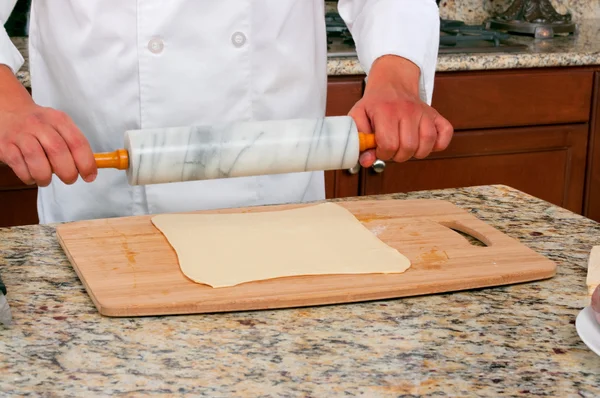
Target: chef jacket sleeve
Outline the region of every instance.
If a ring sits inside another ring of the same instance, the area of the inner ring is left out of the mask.
[[[440,30],[439,10],[434,0],[338,0],[338,11],[353,36],[359,61],[367,76],[375,60],[384,55],[396,55],[409,60],[420,68],[420,81],[419,87],[421,100],[430,105],[431,101],[438,54]]]
[[[13,10],[17,0],[0,0],[0,64],[7,65],[15,75],[24,63],[24,58],[11,40],[4,26]]]

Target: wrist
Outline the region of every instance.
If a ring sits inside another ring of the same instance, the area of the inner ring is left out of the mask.
[[[0,63],[0,109],[7,111],[14,111],[25,107],[29,107],[35,104],[31,96],[25,87],[21,83],[8,66]]]
[[[420,70],[418,66],[406,58],[394,55],[385,55],[376,59],[372,66],[367,81],[365,91],[385,85],[401,89],[418,97],[419,95],[419,88]]]

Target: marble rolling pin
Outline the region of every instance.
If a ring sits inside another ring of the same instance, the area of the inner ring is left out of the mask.
[[[114,152],[94,154],[98,168],[113,168],[126,170],[129,185],[142,185],[286,173],[348,169],[355,166],[362,151],[375,147],[374,135],[359,133],[353,119],[349,115],[323,118],[241,122],[212,126],[197,126],[133,130],[125,131],[125,148]]]

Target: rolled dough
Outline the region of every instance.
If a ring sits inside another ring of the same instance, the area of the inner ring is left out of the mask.
[[[232,286],[248,282],[284,277],[307,275],[393,273],[404,273],[411,265],[409,259],[383,242],[358,221],[350,211],[333,203],[324,203],[295,209],[262,212],[224,214],[165,214],[152,217],[151,221],[162,233],[176,252],[181,270],[190,280],[217,288]]]

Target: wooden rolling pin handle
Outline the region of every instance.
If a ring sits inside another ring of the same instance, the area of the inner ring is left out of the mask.
[[[113,152],[104,153],[100,153],[94,154],[96,164],[98,168],[115,168],[121,170],[127,170],[129,166],[128,152],[124,149],[120,149]]]
[[[376,147],[375,134],[372,134],[359,132],[359,144],[360,152],[363,152],[369,149],[375,149]]]

